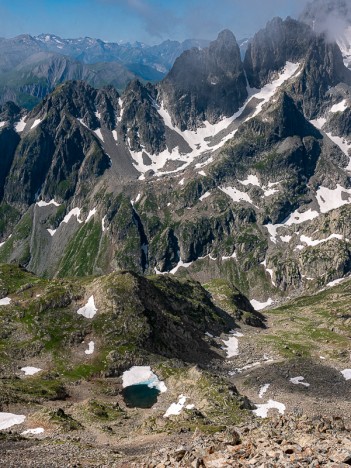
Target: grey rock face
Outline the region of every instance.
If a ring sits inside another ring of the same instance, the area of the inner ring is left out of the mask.
[[[165,127],[164,123],[156,109],[155,102],[155,91],[151,86],[147,88],[138,81],[133,81],[127,88],[123,96],[123,113],[121,122],[122,128],[125,138],[129,140],[130,149],[134,151],[141,151],[144,147],[148,153],[158,153],[166,148],[165,139]]]
[[[321,108],[324,101],[329,99],[327,93],[330,88],[341,82],[351,84],[351,71],[344,66],[342,55],[338,46],[334,43],[330,43],[322,36],[314,38],[306,54],[304,68],[299,78],[297,83],[292,86],[291,91],[297,97],[297,101],[301,104],[305,114],[309,118],[315,118]]]
[[[268,82],[274,72],[279,70],[285,65],[287,61],[297,62],[303,57],[310,46],[313,36],[312,30],[306,25],[288,17],[284,22],[281,18],[275,18],[268,23],[266,27],[258,32],[251,41],[248,46],[244,61],[244,65],[248,80],[251,87],[260,88]]]
[[[29,204],[35,201],[35,196],[40,193],[51,198],[55,196],[64,199],[71,196],[78,190],[86,191],[89,186],[89,182],[100,176],[110,166],[109,158],[103,151],[97,138],[79,122],[78,117],[93,129],[99,127],[100,123],[96,115],[98,101],[113,106],[112,101],[116,102],[119,96],[113,91],[109,90],[103,100],[102,91],[98,94],[96,90],[81,82],[74,82],[64,85],[51,95],[26,118],[30,120],[36,118],[42,119],[40,125],[25,132],[17,148],[4,190],[6,202],[23,204]],[[104,119],[108,122],[111,117],[107,112]]]
[[[194,49],[184,52],[176,61],[171,71],[159,86],[160,90],[159,101],[163,101],[170,114],[175,125],[182,130],[189,129],[195,129],[202,125],[203,121],[207,120],[211,123],[217,122],[221,116],[231,116],[238,110],[247,97],[246,80],[240,56],[240,51],[234,35],[227,30],[219,34],[217,40],[211,43],[208,49],[200,50]]]

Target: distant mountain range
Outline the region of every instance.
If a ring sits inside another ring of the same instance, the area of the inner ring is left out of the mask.
[[[83,80],[94,87],[99,88],[108,85],[112,85],[119,91],[123,91],[130,81],[137,78],[143,82],[158,82],[168,73],[177,57],[186,50],[193,48],[201,49],[209,45],[209,41],[191,39],[181,42],[167,40],[158,45],[151,46],[138,42],[132,43],[113,43],[87,37],[75,39],[64,39],[52,34],[42,34],[36,37],[28,35],[21,35],[11,39],[0,38],[0,105],[10,100],[24,107],[31,108],[41,100],[59,84],[69,80]],[[249,42],[245,39],[240,42],[243,55]]]

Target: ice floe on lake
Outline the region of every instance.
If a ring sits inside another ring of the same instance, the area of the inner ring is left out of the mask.
[[[156,388],[162,393],[167,391],[167,388],[164,382],[159,380],[156,374],[153,373],[150,366],[133,366],[128,370],[123,373],[122,378],[122,382],[123,388],[134,385],[146,385],[150,388]]]

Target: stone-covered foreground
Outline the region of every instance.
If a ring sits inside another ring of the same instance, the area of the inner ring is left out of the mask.
[[[161,437],[145,438],[137,444],[130,440],[123,448],[116,448],[106,443],[98,446],[88,443],[79,437],[71,437],[66,440],[25,440],[15,436],[7,435],[0,438],[2,450],[1,459],[1,466],[52,467],[133,467],[154,468],[177,467],[211,468],[234,467],[283,467],[287,468],[304,467],[329,467],[340,468],[350,466],[351,460],[351,448],[350,427],[345,427],[343,420],[339,418],[308,417],[290,413],[284,416],[274,417],[263,422],[258,420],[249,425],[230,427],[224,432],[211,435],[206,435],[199,430],[192,434],[186,432]]]
[[[162,468],[168,466],[186,466],[211,468],[228,467],[242,467],[247,466],[267,468],[272,467],[318,467],[322,466],[335,467],[349,466],[351,462],[351,446],[350,427],[346,428],[341,418],[325,418],[321,417],[309,418],[292,414],[276,417],[261,424],[255,424],[238,428],[231,428],[225,433],[209,437],[198,434],[189,439],[188,443],[174,450],[169,450],[165,447],[153,454],[150,458],[140,465],[136,462],[135,466],[142,466],[150,468]]]

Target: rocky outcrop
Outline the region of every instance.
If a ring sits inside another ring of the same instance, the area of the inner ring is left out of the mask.
[[[165,137],[165,126],[163,121],[157,111],[155,103],[155,92],[153,88],[144,86],[138,81],[132,81],[123,95],[123,111],[121,123],[123,132],[131,150],[139,152],[144,148],[147,152],[152,154],[161,152],[166,148]]]
[[[110,160],[102,149],[98,139],[82,125],[78,118],[95,128],[99,127],[100,123],[96,115],[97,111],[95,100],[98,91],[81,82],[73,82],[60,88],[28,115],[27,119],[38,119],[40,124],[24,133],[22,138],[16,149],[14,159],[5,184],[4,197],[7,202],[17,204],[28,204],[33,203],[38,195],[51,198],[57,197],[61,200],[69,198],[77,191],[86,191],[89,186],[89,180],[93,185],[97,177],[101,176],[110,164]],[[107,120],[112,118],[106,113]]]

